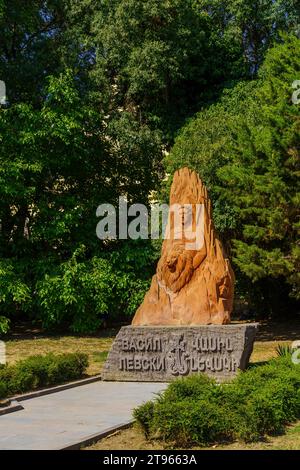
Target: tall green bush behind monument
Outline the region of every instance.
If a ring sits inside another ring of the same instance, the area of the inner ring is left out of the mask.
[[[148,203],[149,194],[158,188],[164,174],[161,163],[163,151],[172,147],[174,137],[186,119],[204,107],[209,121],[215,123],[204,139],[221,139],[214,150],[207,150],[213,156],[203,178],[217,179],[217,185],[212,186],[212,196],[225,239],[240,238],[240,229],[236,229],[236,205],[228,201],[223,215],[217,204],[225,205],[217,196],[220,177],[217,169],[228,162],[222,160],[218,148],[223,148],[222,139],[230,138],[230,131],[224,130],[234,118],[239,101],[235,98],[226,105],[229,118],[216,110],[215,103],[223,89],[239,81],[255,77],[269,47],[279,39],[279,30],[296,30],[299,22],[298,4],[293,0],[266,1],[250,7],[248,1],[195,0],[119,0],[96,2],[92,0],[28,0],[2,0],[0,4],[0,80],[6,81],[7,103],[0,109],[0,333],[7,329],[7,319],[42,319],[46,327],[70,326],[76,331],[90,331],[98,326],[104,318],[111,316],[123,320],[134,313],[154,271],[157,248],[150,243],[115,242],[104,244],[95,237],[96,209],[100,203],[117,203],[119,196],[125,195],[129,202]],[[260,22],[253,21],[253,14]]]

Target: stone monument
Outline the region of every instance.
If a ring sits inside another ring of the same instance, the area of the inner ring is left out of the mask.
[[[247,366],[253,347],[257,324],[229,324],[233,305],[234,285],[234,274],[215,231],[212,219],[211,205],[206,189],[196,172],[183,168],[175,173],[170,193],[170,206],[168,222],[160,259],[149,290],[134,317],[131,326],[122,327],[116,338],[104,367],[102,374],[103,380],[156,381],[168,381],[175,377],[204,372],[221,380],[226,380],[236,375],[238,369],[243,369]]]

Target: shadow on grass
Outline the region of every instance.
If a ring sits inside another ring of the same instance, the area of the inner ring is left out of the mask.
[[[87,334],[71,332],[69,330],[62,328],[58,330],[46,330],[39,324],[34,324],[27,322],[21,322],[13,326],[12,330],[7,334],[2,337],[7,341],[10,340],[37,339],[46,338],[52,338],[59,339],[63,337],[93,338],[114,338],[123,324],[117,324],[110,327],[105,328],[101,328],[95,332],[90,334]]]
[[[268,321],[261,322],[258,331],[256,338],[256,341],[266,342],[273,341],[294,341],[300,339],[300,319],[294,319],[296,320],[285,322],[280,322]]]

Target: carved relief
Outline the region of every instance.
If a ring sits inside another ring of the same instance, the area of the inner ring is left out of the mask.
[[[225,324],[230,322],[230,315],[232,310],[234,287],[234,275],[229,262],[225,255],[220,241],[216,235],[212,220],[211,205],[207,192],[198,175],[187,168],[183,168],[175,173],[170,194],[170,207],[179,206],[180,217],[176,218],[171,210],[167,229],[169,237],[164,240],[160,259],[150,288],[135,315],[132,324],[136,326],[147,325],[186,325]],[[190,233],[183,231],[181,225],[190,217]],[[186,214],[186,205],[192,208],[191,214]],[[200,245],[196,243],[197,239],[203,241]],[[195,240],[190,238],[195,233]],[[179,238],[178,233],[183,234]]]
[[[169,350],[166,355],[167,367],[170,371],[172,375],[186,375],[189,371],[189,362],[186,360],[189,359],[189,354],[186,350],[187,343],[185,339],[183,334],[172,334],[169,345]]]

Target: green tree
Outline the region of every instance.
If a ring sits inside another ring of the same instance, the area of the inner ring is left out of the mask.
[[[240,120],[248,108],[247,101],[257,86],[257,81],[243,81],[229,89],[225,89],[221,98],[218,102],[204,109],[186,123],[179,133],[169,155],[164,158],[165,169],[169,177],[167,183],[162,189],[162,197],[167,200],[174,172],[181,167],[186,166],[197,171],[206,185],[213,203],[214,222],[225,243],[234,237],[238,223],[238,215],[228,202],[224,194],[224,185],[221,177],[218,173],[219,168],[232,160],[232,154],[229,148],[232,138],[232,128],[239,125]]]
[[[70,258],[80,245],[85,244],[87,259],[102,252],[106,248],[96,236],[95,229],[97,224],[96,209],[103,201],[117,205],[119,196],[126,196],[129,202],[147,202],[149,193],[156,183],[156,166],[160,151],[160,140],[144,125],[138,127],[129,114],[123,113],[112,122],[82,101],[71,71],[50,78],[44,92],[45,99],[40,110],[27,103],[15,104],[0,110],[0,126],[1,132],[0,163],[1,167],[0,180],[1,185],[0,220],[0,255],[4,263],[9,266],[15,277],[9,276],[5,285],[11,279],[11,283],[1,295],[0,300],[11,316],[25,310],[24,302],[30,302],[21,289],[24,281],[33,293],[36,282],[45,275],[56,271],[59,263]],[[9,293],[20,284],[20,296],[17,289],[12,297]]]
[[[94,276],[90,260],[133,249],[125,242],[102,243],[95,237],[96,207],[103,202],[116,204],[120,195],[126,196],[129,202],[148,202],[149,194],[158,187],[163,175],[160,163],[163,149],[169,148],[177,131],[186,118],[203,107],[206,114],[200,114],[203,142],[201,153],[205,154],[205,144],[211,149],[211,159],[203,160],[202,169],[212,192],[218,225],[226,239],[238,238],[240,232],[239,213],[228,201],[223,192],[224,181],[217,172],[218,168],[230,161],[231,152],[226,151],[227,143],[231,141],[231,123],[244,113],[239,104],[239,96],[251,90],[242,85],[215,107],[208,108],[225,87],[242,78],[247,79],[273,41],[278,41],[278,29],[296,28],[299,8],[294,0],[257,1],[250,9],[243,0],[226,2],[221,0],[81,0],[0,0],[0,79],[6,82],[8,104],[0,107],[0,259],[1,267],[0,306],[1,314],[11,317],[27,312],[42,313],[41,301],[36,286],[47,279],[65,280],[64,274],[82,244],[86,247],[80,268],[74,275]],[[147,254],[153,246],[141,244],[145,268],[136,269],[132,286],[145,281],[144,272],[150,276]],[[95,291],[91,287],[82,312],[87,310]],[[134,302],[125,296],[124,313]],[[55,300],[55,290],[50,292],[43,283],[43,291]],[[132,276],[126,255],[122,261]],[[124,292],[119,288],[121,305]],[[55,305],[54,301],[47,304],[50,310]]]
[[[284,42],[269,50],[260,73],[260,85],[254,95],[251,105],[251,110],[237,128],[232,130],[237,132],[234,142],[232,163],[218,170],[219,175],[226,183],[225,195],[239,215],[242,230],[240,239],[235,241],[235,261],[241,270],[254,281],[261,279],[279,279],[283,284],[285,279],[291,286],[291,295],[300,298],[299,258],[300,254],[299,243],[299,203],[300,199],[299,164],[300,110],[292,101],[293,83],[300,75],[300,41],[295,35],[284,36]]]
[[[100,7],[95,9],[92,25],[93,37],[90,42],[95,48],[95,69],[91,72],[100,89],[107,88],[111,102],[131,112],[139,122],[146,122],[162,130],[168,142],[185,117],[195,111],[200,101],[214,95],[223,82],[238,75],[234,65],[240,61],[241,49],[233,37],[223,36],[223,31],[218,29],[213,16],[198,2],[191,0],[140,0],[105,0]]]
[[[281,31],[296,30],[299,24],[300,12],[299,2],[296,0],[255,0],[250,2],[246,0],[230,0],[227,2],[229,11],[232,16],[231,20],[238,32],[239,37],[242,42],[245,56],[250,66],[252,73],[256,73],[259,67],[262,62],[266,52],[270,46],[279,40]]]
[[[233,252],[233,258],[238,276],[238,290],[245,288],[252,293],[252,299],[256,297],[264,308],[276,310],[284,306],[288,294],[299,299],[300,290],[299,276],[299,107],[292,102],[293,82],[299,78],[300,40],[292,34],[282,38],[282,42],[269,50],[260,72],[258,80],[238,85],[225,93],[220,102],[201,112],[185,126],[177,138],[170,154],[166,159],[166,170],[171,173],[180,166],[187,165],[197,170],[208,187],[213,202],[216,225],[229,250]],[[244,276],[253,282],[252,286],[247,283]]]

